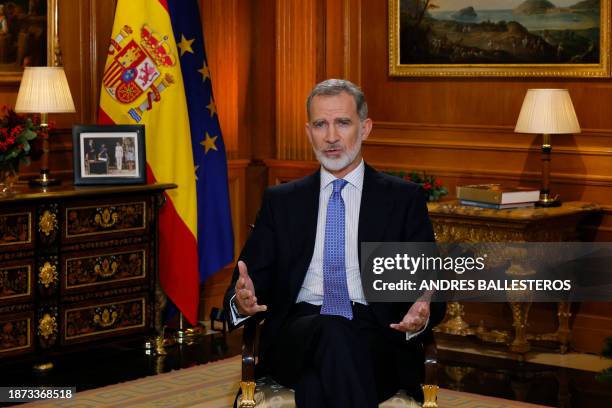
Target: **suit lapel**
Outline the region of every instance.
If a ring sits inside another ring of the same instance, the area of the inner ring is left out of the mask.
[[[390,183],[385,180],[375,169],[366,164],[365,169],[360,211],[358,233],[358,246],[359,262],[361,262],[361,242],[378,242],[384,240],[384,233],[392,214],[393,204],[390,188]]]
[[[289,217],[292,253],[295,254],[296,263],[292,269],[291,280],[292,297],[295,299],[303,281],[314,251],[318,214],[320,187],[320,171],[319,171],[295,183],[295,194],[292,195],[293,201],[289,208],[294,215]]]

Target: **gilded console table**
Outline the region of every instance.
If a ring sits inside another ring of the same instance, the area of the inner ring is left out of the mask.
[[[549,242],[572,241],[577,239],[577,225],[586,214],[596,212],[599,208],[593,204],[581,202],[568,202],[557,208],[524,208],[499,210],[460,205],[457,201],[427,203],[437,240],[443,242]],[[464,336],[474,335],[485,341],[508,344],[512,352],[524,353],[530,350],[529,339],[554,341],[559,344],[561,352],[567,351],[570,335],[569,321],[571,316],[570,303],[560,302],[557,307],[558,325],[556,332],[538,335],[530,335],[527,331],[528,314],[531,304],[523,302],[509,302],[513,316],[514,337],[502,330],[489,330],[482,326],[472,327],[463,320],[464,313],[463,306],[457,302],[451,302],[448,306],[446,320],[435,330],[448,334]]]
[[[128,336],[152,334],[160,315],[156,301],[157,235],[157,217],[164,190],[177,187],[172,184],[151,184],[147,185],[100,187],[75,187],[71,185],[49,188],[47,192],[21,185],[22,193],[0,196],[0,363],[19,356],[33,356],[36,362],[48,362],[47,355],[87,344]],[[37,366],[40,369],[50,368],[49,364]]]

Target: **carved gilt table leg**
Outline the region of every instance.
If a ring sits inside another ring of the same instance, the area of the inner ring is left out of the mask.
[[[571,317],[571,302],[558,302],[557,307],[558,327],[556,331],[552,333],[541,334],[534,336],[535,340],[553,341],[559,343],[561,353],[566,353],[569,347],[569,343],[571,336],[571,330],[569,325],[569,321]]]
[[[557,329],[558,336],[558,340],[560,344],[560,349],[561,353],[566,353],[568,350],[569,343],[571,335],[571,330],[569,326],[569,321],[571,317],[571,302],[559,302],[557,306],[558,306],[558,331]]]
[[[513,326],[515,329],[515,337],[510,346],[511,351],[519,353],[525,353],[530,350],[530,345],[527,339],[527,327],[528,315],[531,304],[530,302],[511,302],[510,306],[511,306],[513,318]]]
[[[464,307],[458,302],[449,302],[447,306],[447,312],[445,321],[435,328],[434,330],[440,332],[453,335],[467,336],[475,333],[474,329],[470,328],[469,324],[463,319],[464,313]]]

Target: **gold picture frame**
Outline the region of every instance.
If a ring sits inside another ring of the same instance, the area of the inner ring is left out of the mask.
[[[505,24],[509,34],[511,29],[520,34],[514,37],[507,36],[501,45],[493,45],[492,39],[485,43],[484,34],[477,39],[483,44],[479,49],[468,42],[476,40],[478,26],[486,23],[454,19],[464,17],[457,11],[451,20],[438,20],[427,10],[416,10],[420,6],[436,5],[436,0],[388,0],[389,58],[389,75],[397,77],[564,77],[607,78],[611,76],[610,68],[611,2],[606,0],[600,0],[599,21],[599,49],[597,62],[575,63],[577,54],[569,62],[539,63],[534,61],[518,62],[482,62],[477,59],[495,60],[498,55],[508,59],[524,59],[527,51],[513,55],[511,51],[532,46],[531,54],[536,58],[544,58],[547,54],[560,59],[570,52],[564,52],[562,40],[558,40],[557,48],[519,24],[510,25],[516,21],[485,22],[490,25]],[[576,30],[550,30],[540,29],[536,31],[543,35],[567,35],[576,40]],[[408,47],[404,47],[405,54],[413,53],[402,60],[400,39],[402,35],[400,23],[402,17],[404,25],[404,38],[413,39]],[[436,34],[446,29],[449,34],[438,37],[423,35],[422,30],[430,30],[428,34],[439,28]],[[467,7],[459,11],[466,13],[468,17],[479,19],[478,11]],[[582,56],[591,58],[594,54],[592,43]],[[571,7],[557,7],[561,12],[576,13]],[[400,1],[406,8],[403,18],[400,10]],[[411,18],[414,10],[419,12],[414,14],[417,18]],[[424,20],[430,27],[422,27]],[[462,39],[460,30],[466,33]],[[443,13],[442,9],[431,12]],[[585,16],[576,14],[576,19]],[[594,18],[594,13],[585,17]],[[580,38],[583,44],[588,40]],[[413,37],[408,33],[417,33]],[[523,35],[522,44],[519,35]],[[419,37],[424,39],[419,44]],[[508,52],[509,44],[513,47]],[[467,45],[462,42],[465,37]],[[470,60],[472,53],[474,58]]]
[[[39,65],[56,66],[61,65],[60,55],[58,21],[58,0],[46,0],[44,14],[40,14],[35,10],[24,10],[26,1],[0,1],[0,5],[5,6],[11,5],[12,7],[21,6],[20,13],[28,13],[25,17],[19,16],[22,25],[27,24],[29,20],[36,25],[31,27],[27,26],[19,29],[20,33],[6,33],[3,39],[2,30],[2,23],[0,20],[0,48],[3,47],[7,48],[6,52],[5,63],[0,63],[0,84],[10,85],[19,83],[21,79],[24,65],[35,66]],[[37,54],[32,59],[35,60],[31,63],[17,60],[28,57],[27,53],[23,56],[16,48],[18,42],[29,42],[33,49],[33,53],[37,52],[44,45],[45,50],[44,55],[46,59],[46,63],[42,60],[36,60]],[[40,26],[43,18],[46,29],[43,36],[32,34],[38,32],[40,35]],[[30,34],[32,38],[22,38]],[[32,31],[28,34],[24,31]],[[0,49],[0,60],[2,52]],[[11,47],[16,49],[7,49]]]

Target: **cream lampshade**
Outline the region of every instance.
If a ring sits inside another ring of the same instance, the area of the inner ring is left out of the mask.
[[[543,134],[542,147],[542,183],[538,205],[547,207],[560,205],[559,197],[550,195],[550,164],[552,147],[550,134],[573,134],[582,132],[569,94],[568,89],[529,89],[526,94],[523,103],[515,128],[516,133]]]
[[[75,108],[63,67],[26,67],[23,74],[14,111],[21,113],[41,113],[41,125],[43,132],[43,151],[40,174],[40,178],[33,180],[33,184],[47,186],[59,182],[50,178],[48,160],[49,146],[47,130],[48,125],[47,118],[47,113],[68,113],[75,112]]]

